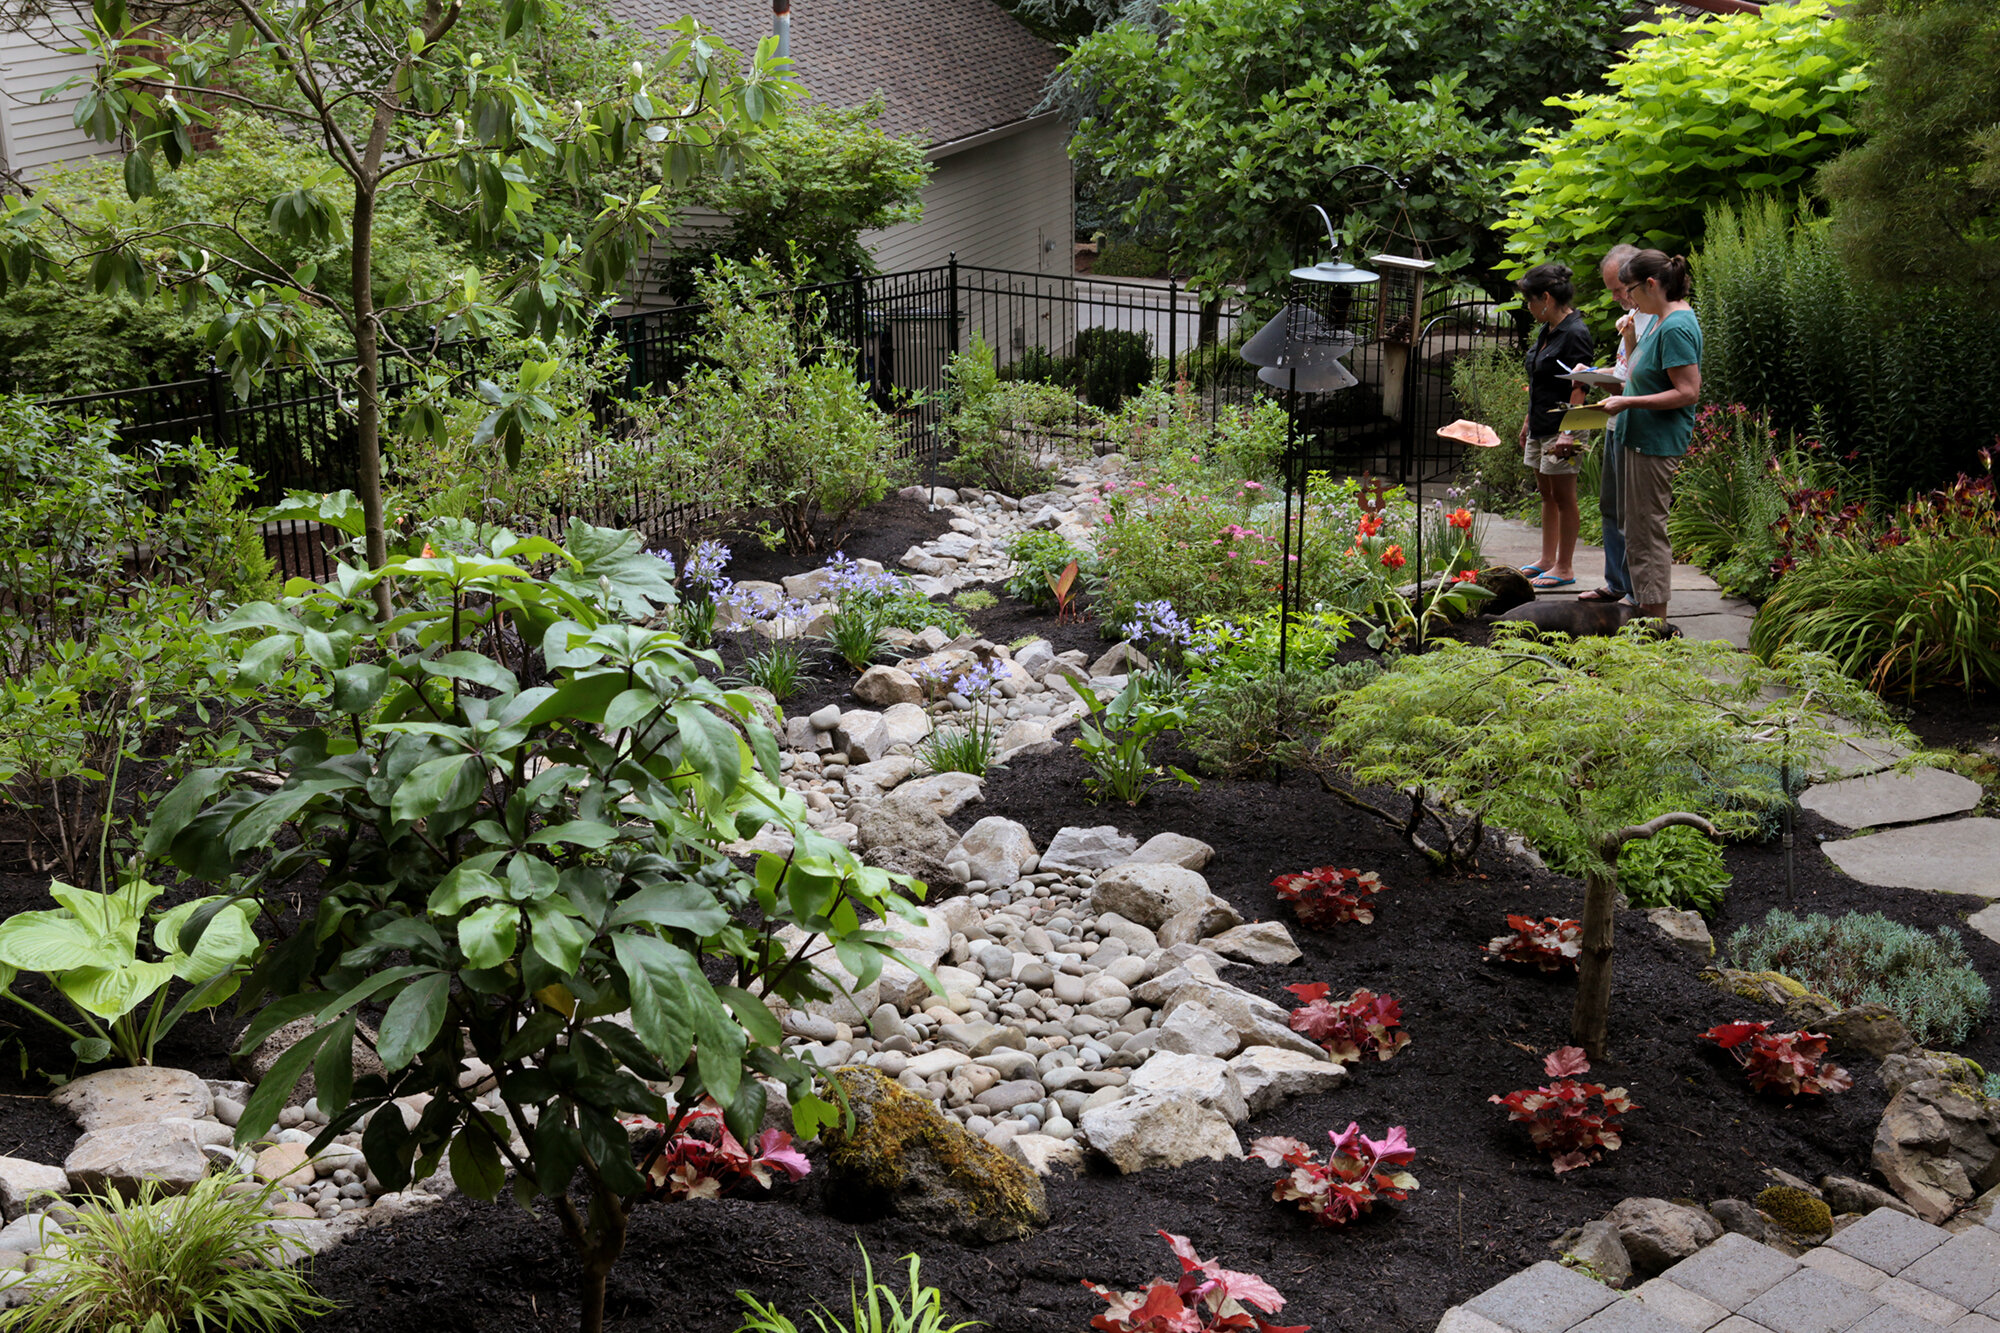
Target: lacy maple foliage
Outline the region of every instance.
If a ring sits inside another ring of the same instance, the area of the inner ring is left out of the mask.
[[[1157,1279],[1140,1292],[1116,1292],[1084,1280],[1083,1285],[1106,1301],[1110,1308],[1091,1319],[1091,1328],[1110,1333],[1208,1333],[1225,1330],[1249,1330],[1253,1333],[1309,1333],[1308,1325],[1282,1326],[1266,1321],[1259,1312],[1275,1315],[1286,1301],[1270,1284],[1257,1275],[1223,1269],[1215,1260],[1200,1259],[1186,1237],[1160,1231],[1182,1265],[1182,1276],[1176,1284]]]
[[[1419,1187],[1415,1176],[1398,1168],[1411,1162],[1415,1155],[1403,1126],[1391,1127],[1381,1141],[1367,1138],[1352,1121],[1344,1132],[1328,1131],[1333,1151],[1323,1163],[1303,1141],[1283,1136],[1265,1136],[1253,1141],[1249,1154],[1271,1166],[1289,1166],[1290,1172],[1273,1186],[1273,1200],[1294,1202],[1325,1226],[1342,1225],[1369,1211],[1379,1199],[1401,1201]]]
[[[1378,995],[1364,988],[1355,990],[1345,1001],[1329,1001],[1330,986],[1325,983],[1300,983],[1286,987],[1305,1003],[1290,1013],[1289,1026],[1323,1047],[1334,1059],[1348,1064],[1362,1059],[1389,1060],[1412,1039],[1399,1026],[1402,1014],[1400,1003],[1385,993]]]
[[[1576,969],[1581,950],[1581,920],[1546,917],[1539,922],[1525,916],[1510,914],[1506,919],[1511,933],[1494,937],[1485,948],[1489,956],[1499,961],[1535,966],[1546,973]]]
[[[1373,909],[1366,900],[1383,888],[1377,873],[1324,866],[1301,872],[1282,875],[1271,882],[1279,897],[1291,904],[1297,920],[1308,929],[1325,930],[1341,922],[1352,921],[1370,925],[1374,919]]]
[[[1769,1021],[1720,1024],[1702,1034],[1703,1039],[1715,1042],[1741,1064],[1754,1091],[1776,1089],[1787,1095],[1821,1095],[1845,1091],[1853,1085],[1852,1075],[1826,1058],[1829,1036],[1805,1031],[1771,1033]]]
[[[1488,1101],[1508,1107],[1512,1120],[1526,1123],[1536,1147],[1550,1154],[1556,1174],[1579,1168],[1621,1146],[1622,1125],[1616,1117],[1638,1107],[1623,1087],[1606,1090],[1602,1085],[1579,1082],[1575,1076],[1589,1072],[1589,1061],[1582,1048],[1571,1046],[1554,1051],[1544,1059],[1544,1069],[1553,1081],[1545,1086],[1490,1097]]]

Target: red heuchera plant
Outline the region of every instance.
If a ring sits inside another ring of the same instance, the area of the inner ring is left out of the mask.
[[[1581,920],[1546,917],[1539,922],[1525,916],[1509,914],[1506,920],[1511,933],[1494,937],[1486,947],[1488,955],[1500,961],[1533,965],[1546,972],[1556,972],[1577,968],[1581,947]]]
[[[1372,908],[1364,899],[1380,891],[1382,886],[1376,873],[1323,866],[1303,872],[1280,876],[1271,883],[1281,899],[1291,903],[1297,920],[1308,929],[1325,930],[1340,922],[1354,921],[1369,925],[1374,919]]]
[[[1544,1070],[1554,1081],[1547,1086],[1489,1097],[1489,1101],[1508,1107],[1513,1120],[1526,1122],[1535,1145],[1552,1156],[1556,1174],[1585,1166],[1605,1152],[1620,1148],[1622,1126],[1615,1117],[1638,1107],[1621,1087],[1607,1090],[1600,1085],[1578,1082],[1574,1076],[1589,1072],[1587,1053],[1574,1046],[1559,1049],[1544,1058]],[[1589,1104],[1594,1097],[1600,1105],[1594,1111]]]
[[[1410,1035],[1400,1030],[1401,1004],[1385,993],[1379,996],[1365,989],[1356,989],[1346,1001],[1334,1002],[1327,999],[1331,988],[1325,983],[1304,983],[1287,986],[1304,1004],[1290,1013],[1289,1026],[1325,1048],[1335,1060],[1349,1063],[1370,1057],[1384,1062],[1410,1042]]]
[[[1142,1292],[1114,1292],[1086,1280],[1083,1284],[1106,1301],[1111,1308],[1091,1319],[1091,1327],[1109,1333],[1208,1333],[1212,1330],[1252,1330],[1256,1333],[1309,1333],[1308,1325],[1282,1326],[1269,1322],[1253,1311],[1275,1314],[1286,1303],[1283,1297],[1260,1276],[1223,1269],[1213,1260],[1201,1260],[1186,1237],[1160,1231],[1181,1263],[1183,1274],[1177,1285],[1156,1279]]]
[[[1371,1210],[1377,1199],[1402,1200],[1419,1187],[1416,1178],[1405,1171],[1391,1169],[1413,1161],[1414,1151],[1407,1142],[1405,1126],[1391,1127],[1382,1141],[1368,1139],[1352,1121],[1344,1133],[1328,1132],[1334,1149],[1327,1162],[1319,1163],[1309,1146],[1300,1140],[1281,1136],[1262,1137],[1252,1142],[1250,1155],[1272,1166],[1287,1166],[1293,1169],[1273,1187],[1273,1200],[1296,1202],[1325,1226],[1342,1225]]]
[[[643,1166],[653,1192],[672,1200],[718,1197],[750,1181],[767,1188],[781,1176],[794,1182],[810,1172],[810,1162],[793,1146],[792,1135],[774,1128],[759,1134],[755,1152],[746,1149],[724,1125],[720,1109],[707,1098],[683,1122],[680,1132],[662,1145]],[[620,1117],[625,1125],[659,1130],[664,1127],[644,1117]]]
[[[1825,1058],[1829,1036],[1802,1031],[1769,1034],[1769,1021],[1721,1024],[1702,1034],[1704,1039],[1716,1042],[1743,1066],[1753,1090],[1761,1092],[1775,1087],[1787,1095],[1837,1093],[1852,1087],[1853,1079],[1849,1073]]]

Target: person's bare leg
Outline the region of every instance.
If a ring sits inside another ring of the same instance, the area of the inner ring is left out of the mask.
[[[1576,474],[1562,474],[1547,478],[1553,491],[1557,522],[1555,528],[1557,535],[1555,563],[1548,571],[1559,579],[1574,579],[1573,565],[1574,553],[1580,529],[1580,515]]]
[[[1541,503],[1541,523],[1542,547],[1537,566],[1546,573],[1555,570],[1559,554],[1561,515],[1555,488],[1557,478],[1538,472],[1536,480]]]

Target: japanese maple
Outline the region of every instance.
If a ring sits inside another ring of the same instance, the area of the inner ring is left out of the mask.
[[[683,1122],[681,1131],[651,1152],[642,1164],[652,1193],[672,1200],[716,1198],[750,1181],[767,1188],[781,1177],[795,1181],[810,1173],[810,1162],[794,1147],[791,1134],[770,1128],[757,1135],[755,1152],[747,1149],[725,1126],[720,1108],[706,1098]],[[656,1122],[636,1116],[620,1118],[628,1128],[661,1129]]]
[[[1115,1292],[1086,1280],[1083,1284],[1107,1302],[1109,1309],[1091,1319],[1091,1328],[1111,1333],[1207,1333],[1224,1330],[1250,1330],[1254,1333],[1309,1333],[1308,1325],[1282,1326],[1266,1321],[1256,1311],[1274,1315],[1286,1300],[1260,1276],[1223,1269],[1216,1261],[1199,1259],[1186,1237],[1160,1231],[1184,1269],[1178,1284],[1156,1279],[1140,1292]]]
[[[1580,920],[1550,916],[1538,921],[1525,916],[1510,914],[1506,919],[1511,933],[1494,937],[1486,947],[1487,954],[1499,961],[1532,965],[1547,973],[1576,969],[1581,951],[1582,924]]]
[[[1300,924],[1310,929],[1325,930],[1340,922],[1351,921],[1368,924],[1374,921],[1373,911],[1366,899],[1382,889],[1377,873],[1323,866],[1306,871],[1278,876],[1272,883],[1281,899],[1290,903]]]
[[[1544,1069],[1553,1081],[1546,1086],[1490,1097],[1488,1101],[1508,1107],[1513,1120],[1526,1123],[1536,1147],[1550,1154],[1557,1175],[1582,1166],[1621,1146],[1622,1126],[1616,1117],[1638,1107],[1623,1088],[1605,1089],[1602,1085],[1580,1082],[1575,1076],[1589,1072],[1587,1053],[1573,1045],[1553,1052],[1544,1059]]]
[[[1307,1143],[1286,1136],[1266,1136],[1252,1142],[1250,1155],[1272,1166],[1285,1166],[1292,1169],[1273,1186],[1273,1200],[1295,1202],[1325,1226],[1342,1225],[1369,1211],[1379,1199],[1402,1201],[1419,1186],[1415,1176],[1397,1169],[1415,1158],[1402,1126],[1391,1127],[1382,1141],[1367,1138],[1353,1121],[1344,1132],[1328,1131],[1334,1150],[1325,1162],[1319,1161]]]
[[[1754,1091],[1777,1089],[1788,1095],[1837,1093],[1852,1087],[1852,1075],[1826,1058],[1828,1035],[1801,1031],[1770,1033],[1768,1021],[1721,1024],[1702,1034],[1703,1039],[1713,1041],[1741,1064]]]
[[[1378,995],[1366,989],[1356,989],[1345,1001],[1329,1001],[1330,986],[1325,983],[1300,983],[1286,987],[1305,1003],[1290,1013],[1289,1026],[1323,1047],[1336,1060],[1348,1063],[1364,1059],[1388,1060],[1411,1041],[1409,1035],[1400,1029],[1401,1004],[1386,994]]]

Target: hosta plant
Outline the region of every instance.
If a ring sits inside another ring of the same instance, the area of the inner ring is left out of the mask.
[[[1279,876],[1272,883],[1280,899],[1290,903],[1300,924],[1310,929],[1325,930],[1340,922],[1353,921],[1369,925],[1374,919],[1373,908],[1366,900],[1383,888],[1376,873],[1329,866]]]
[[[1507,923],[1511,933],[1494,937],[1485,948],[1488,955],[1498,961],[1534,966],[1545,972],[1558,972],[1576,969],[1581,949],[1582,921],[1551,916],[1538,920],[1509,913]]]
[[[1166,731],[1185,724],[1186,711],[1180,706],[1163,706],[1152,701],[1140,677],[1135,673],[1116,697],[1107,704],[1086,688],[1081,697],[1090,715],[1071,744],[1082,752],[1092,773],[1083,783],[1097,800],[1114,799],[1135,806],[1154,785],[1168,777],[1198,789],[1199,781],[1178,767],[1156,765],[1146,756],[1146,744]]]
[[[781,1178],[795,1182],[810,1173],[810,1162],[793,1145],[793,1136],[779,1129],[765,1129],[755,1138],[755,1150],[746,1149],[724,1123],[722,1109],[711,1099],[704,1099],[682,1123],[679,1132],[669,1136],[665,1126],[642,1115],[620,1116],[621,1125],[660,1136],[658,1151],[640,1150],[652,1159],[646,1176],[653,1192],[672,1200],[719,1197],[749,1182],[767,1189]]]
[[[1828,1035],[1801,1031],[1771,1033],[1769,1021],[1719,1024],[1702,1034],[1703,1039],[1714,1042],[1741,1064],[1754,1091],[1776,1090],[1788,1096],[1805,1094],[1820,1095],[1845,1091],[1854,1084],[1850,1073],[1826,1059]]]
[[[1370,1211],[1378,1200],[1402,1201],[1419,1186],[1415,1177],[1401,1168],[1415,1158],[1402,1126],[1391,1127],[1382,1141],[1367,1138],[1353,1121],[1344,1132],[1329,1131],[1333,1152],[1321,1163],[1306,1143],[1289,1137],[1269,1136],[1254,1140],[1250,1154],[1269,1165],[1290,1167],[1290,1172],[1273,1186],[1273,1200],[1295,1202],[1324,1226],[1343,1225]]]
[[[1330,987],[1324,983],[1301,983],[1286,987],[1305,1003],[1291,1012],[1289,1026],[1323,1047],[1335,1060],[1347,1063],[1368,1059],[1387,1061],[1412,1040],[1400,1027],[1401,1004],[1386,994],[1378,995],[1366,989],[1357,989],[1344,1001],[1329,1001]]]
[[[1489,1097],[1489,1101],[1507,1107],[1513,1120],[1526,1123],[1536,1147],[1550,1155],[1557,1175],[1578,1168],[1621,1146],[1622,1125],[1617,1117],[1638,1107],[1622,1088],[1609,1089],[1576,1079],[1589,1070],[1589,1061],[1582,1048],[1571,1046],[1554,1051],[1544,1059],[1544,1067],[1552,1082],[1545,1086]]]
[[[163,889],[137,878],[106,894],[56,882],[49,889],[60,908],[17,913],[0,923],[0,995],[68,1036],[78,1061],[89,1065],[116,1055],[132,1066],[150,1064],[157,1041],[190,1011],[215,1008],[236,992],[249,958],[258,948],[251,903],[232,903],[224,910],[207,912],[223,900],[201,897],[156,916],[147,931],[147,908]],[[11,991],[12,984],[19,972],[42,973],[71,1009],[75,1022],[65,1022]],[[200,928],[183,940],[184,927],[197,912],[205,912]],[[176,980],[185,986],[170,1006],[169,993]]]
[[[1255,1275],[1223,1269],[1215,1260],[1201,1260],[1187,1238],[1161,1231],[1184,1270],[1177,1284],[1155,1279],[1141,1292],[1116,1292],[1085,1280],[1083,1285],[1106,1301],[1110,1308],[1091,1319],[1090,1327],[1108,1333],[1218,1333],[1223,1330],[1250,1330],[1254,1333],[1309,1333],[1308,1325],[1280,1326],[1261,1317],[1281,1311],[1286,1301],[1267,1281]]]

